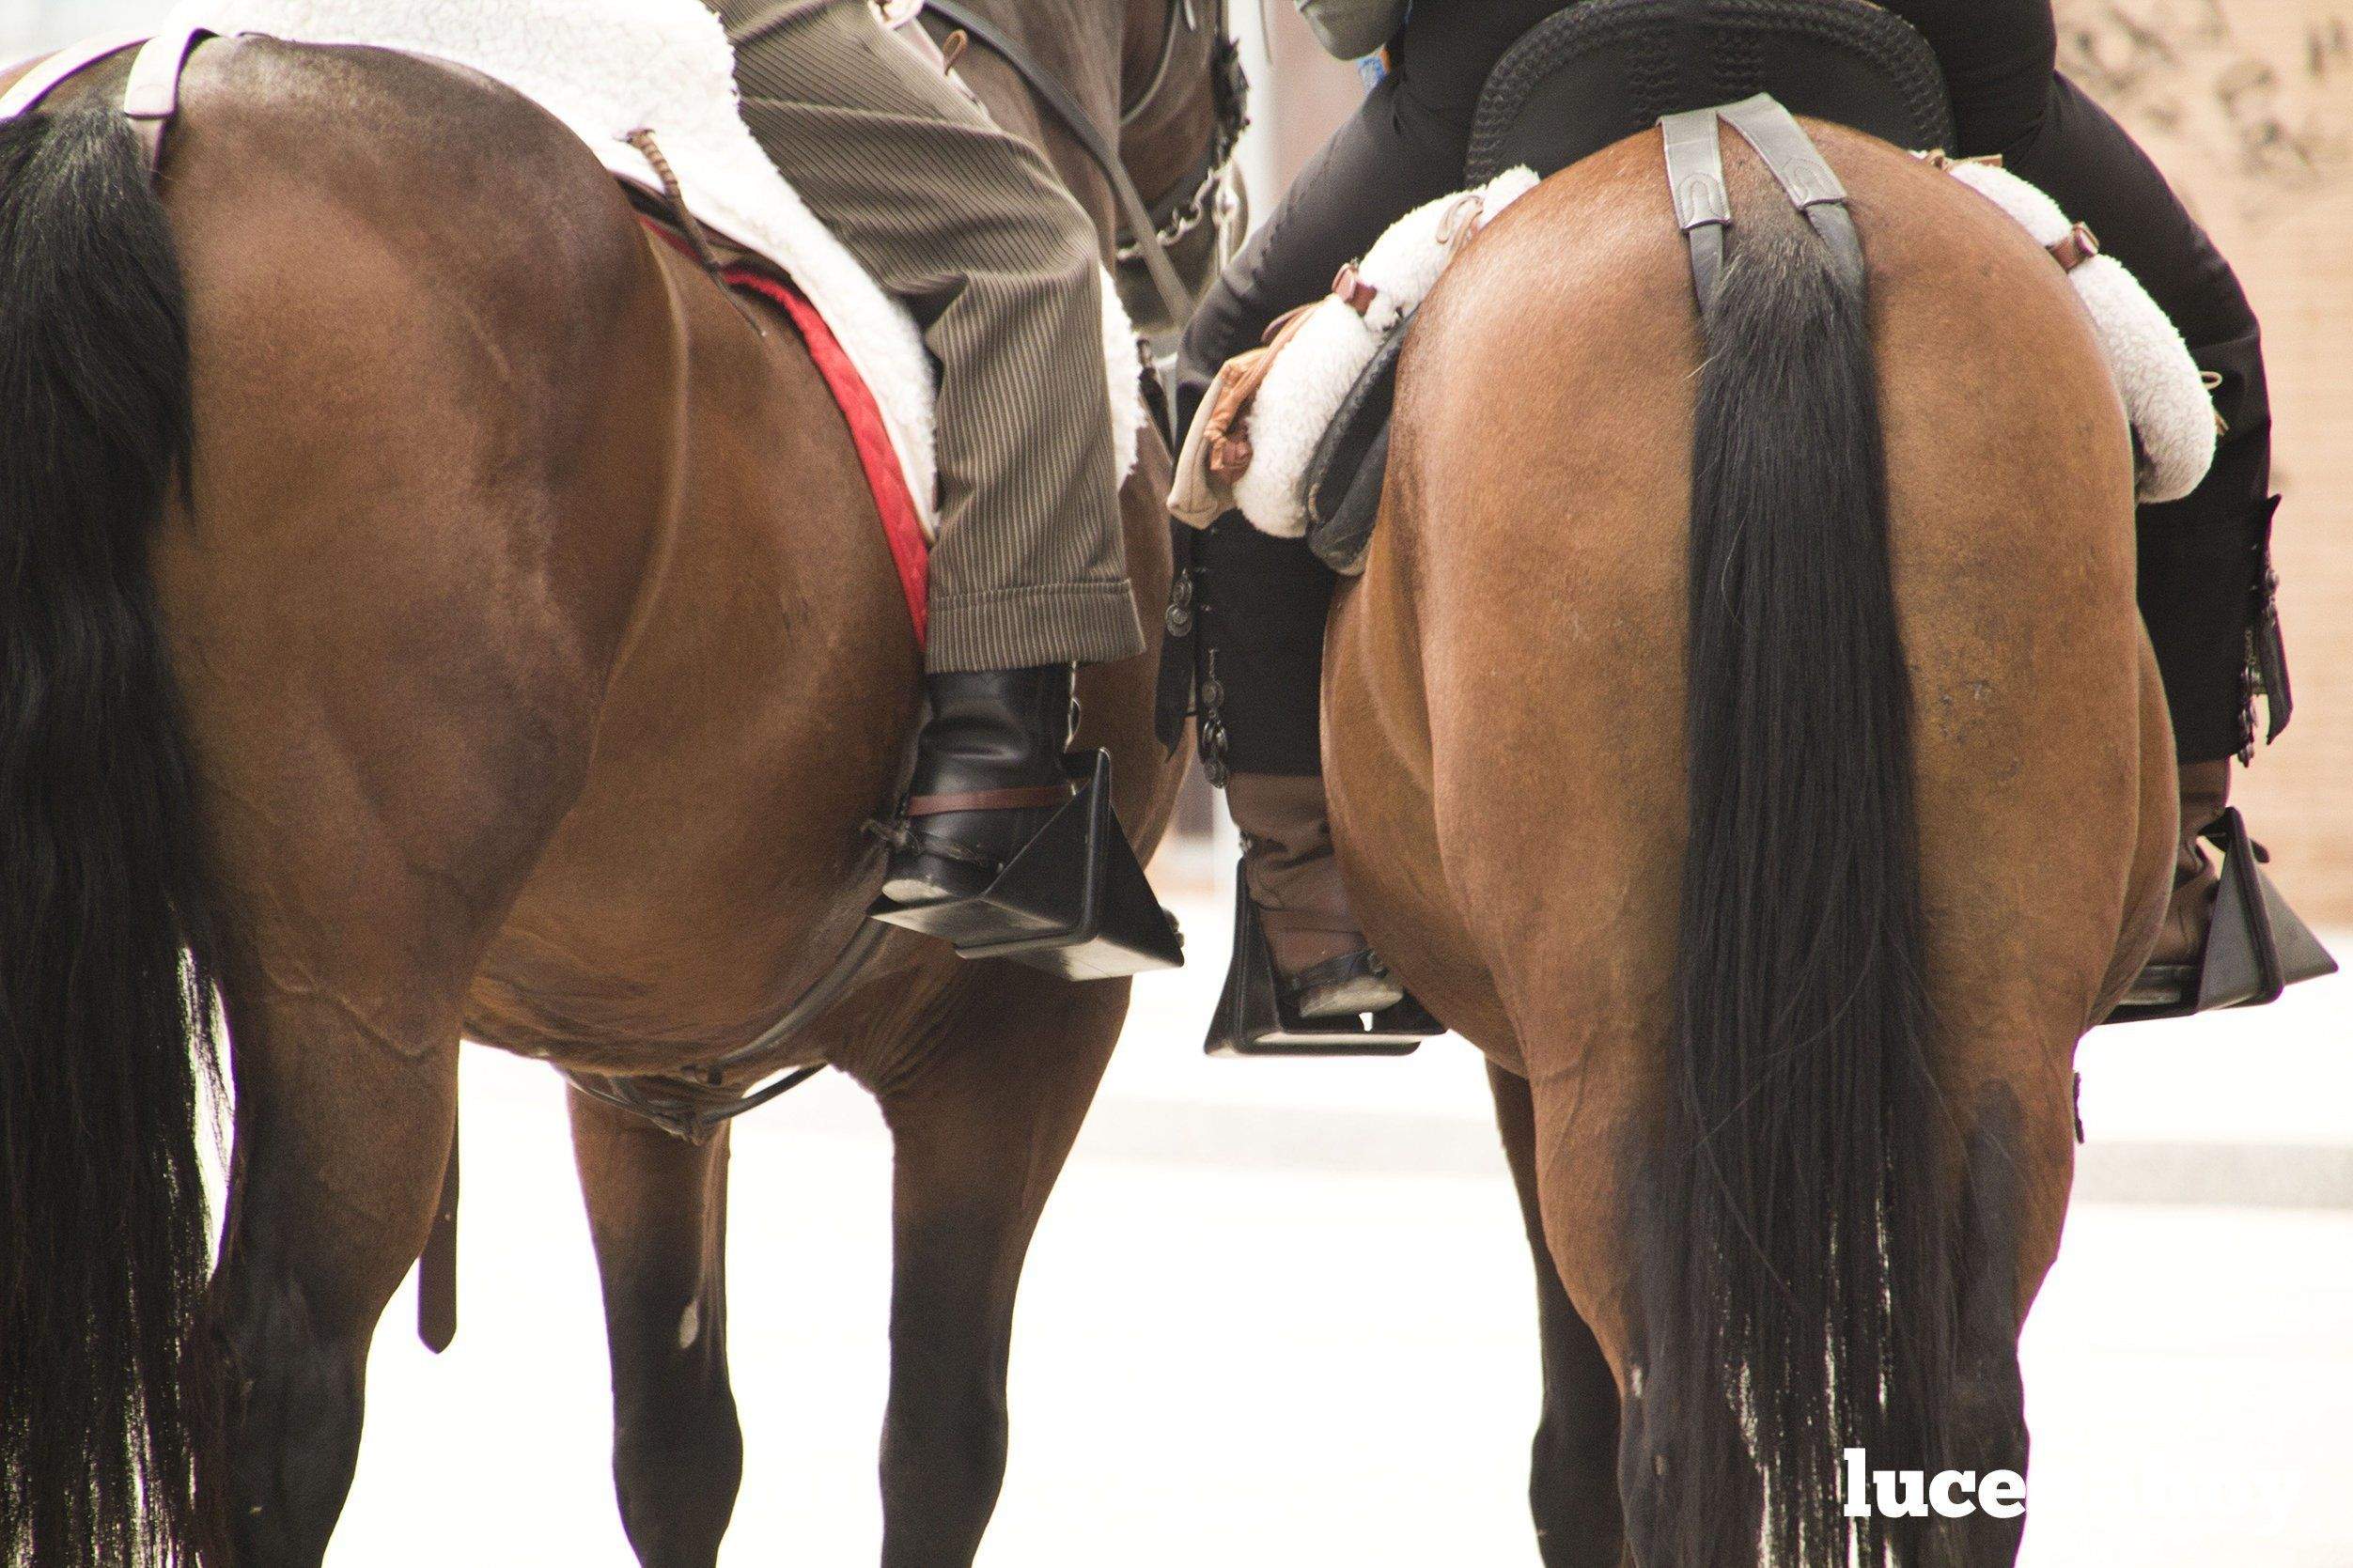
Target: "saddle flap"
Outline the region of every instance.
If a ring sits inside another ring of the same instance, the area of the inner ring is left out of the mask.
[[[1907,148],[1948,148],[1954,138],[1949,100],[1940,67],[1926,41],[1907,23],[1866,0],[1584,0],[1532,28],[1498,63],[1484,90],[1471,143],[1470,179],[1475,181],[1522,163],[1547,175],[1676,114],[1769,93],[1796,114],[1845,124]]]
[[[1410,318],[1390,334],[1351,387],[1313,454],[1303,478],[1310,548],[1334,569],[1348,575],[1361,568],[1361,559],[1378,508],[1397,368],[1410,325]]]

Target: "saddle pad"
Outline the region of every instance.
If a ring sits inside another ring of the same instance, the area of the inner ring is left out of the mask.
[[[1372,363],[1391,331],[1420,303],[1464,240],[1536,183],[1535,173],[1523,168],[1506,171],[1477,190],[1426,203],[1395,223],[1353,271],[1351,298],[1335,293],[1316,305],[1267,373],[1250,416],[1251,465],[1234,483],[1235,503],[1260,530],[1282,536],[1300,537],[1306,530],[1304,482],[1313,455],[1362,372]]]
[[[1470,193],[1432,202],[1396,221],[1356,268],[1353,280],[1375,287],[1369,307],[1338,291],[1315,305],[1266,375],[1249,415],[1250,467],[1233,485],[1236,505],[1257,529],[1278,536],[1298,537],[1310,532],[1309,482],[1351,488],[1357,476],[1322,474],[1314,464],[1320,446],[1391,331],[1422,302],[1473,225],[1461,219],[1467,204],[1482,224],[1536,183],[1533,172],[1519,167]],[[2137,439],[2137,496],[2149,504],[2179,499],[2195,489],[2210,467],[2217,443],[2216,413],[2200,372],[2179,333],[2129,271],[2111,256],[2093,254],[2070,268],[2068,277],[2088,313]],[[2074,227],[2047,194],[2014,174],[1984,163],[1950,163],[1947,171],[1996,203],[2047,249],[2067,239]],[[1367,451],[1375,444],[1366,411],[1357,410]]]
[[[2090,253],[2070,268],[2068,276],[2089,315],[2137,437],[2137,500],[2153,504],[2183,499],[2198,487],[2212,465],[2220,435],[2217,411],[2200,369],[2179,332],[2130,271],[2113,256]],[[1989,163],[1951,162],[1945,170],[1996,204],[2045,248],[2056,250],[2076,229],[2049,195],[2018,176]]]
[[[663,184],[643,154],[623,138],[649,129],[697,220],[713,237],[763,259],[789,277],[824,321],[875,399],[927,534],[936,526],[935,389],[929,358],[913,321],[808,208],[758,147],[739,115],[731,50],[719,19],[698,0],[179,0],[164,27],[189,23],[224,36],[252,32],[301,43],[375,45],[444,60],[482,72],[534,101],[570,129],[617,179],[660,196]],[[1104,347],[1120,478],[1131,468],[1143,421],[1140,350],[1109,276],[1102,283]]]

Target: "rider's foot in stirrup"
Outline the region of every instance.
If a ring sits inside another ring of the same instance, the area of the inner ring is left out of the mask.
[[[1228,781],[1228,805],[1245,838],[1243,873],[1249,894],[1258,908],[1276,978],[1293,1013],[1302,1019],[1331,1018],[1382,1011],[1404,1000],[1405,989],[1368,945],[1353,916],[1332,846],[1321,777],[1234,773]]]
[[[927,679],[929,712],[921,733],[909,797],[889,837],[892,846],[881,895],[895,905],[923,905],[980,895],[1072,794],[1062,755],[1073,729],[1072,672],[1067,664],[1008,670],[930,675]]]
[[[2171,1003],[2183,998],[2195,986],[2209,934],[2220,880],[2215,863],[2199,838],[2202,831],[2221,815],[2229,802],[2231,763],[2228,759],[2184,765],[2180,769],[2181,821],[2173,893],[2157,943],[2127,995],[2127,1004]]]

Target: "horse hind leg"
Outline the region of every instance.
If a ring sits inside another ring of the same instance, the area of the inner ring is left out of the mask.
[[[1963,1184],[1959,1198],[1956,1364],[1945,1459],[1955,1468],[1975,1472],[1975,1506],[1954,1526],[1955,1560],[1968,1568],[2009,1568],[2018,1554],[2025,1526],[2023,1483],[2018,1484],[2013,1502],[1996,1498],[1990,1508],[1985,1494],[1989,1472],[2027,1476],[2029,1444],[2018,1346],[2027,1305],[2056,1253],[2072,1168],[2072,1114],[2064,1073],[2026,1102],[2009,1086],[1996,1088],[1985,1096],[1965,1145]]]
[[[458,1020],[453,999],[434,1016],[386,1025],[366,1021],[335,988],[266,982],[229,992],[237,1098],[234,1171],[223,1252],[209,1307],[222,1363],[226,1517],[238,1568],[308,1568],[320,1562],[352,1479],[359,1443],[366,1355],[381,1311],[425,1244],[454,1126]]]
[[[727,1369],[724,1268],[728,1141],[725,1126],[706,1142],[692,1145],[647,1122],[573,1091],[569,1095],[574,1149],[603,1289],[615,1409],[614,1472],[624,1530],[645,1568],[706,1568],[714,1563],[740,1488],[743,1443]]]
[[[1488,1076],[1506,1159],[1515,1182],[1535,1266],[1543,1385],[1542,1411],[1533,1445],[1530,1500],[1544,1568],[1613,1568],[1623,1558],[1625,1532],[1615,1474],[1619,1417],[1615,1381],[1592,1332],[1570,1301],[1543,1232],[1536,1184],[1533,1096],[1526,1079],[1490,1063]]]
[[[1075,985],[1011,965],[992,964],[971,973],[958,1004],[926,1041],[912,1069],[843,1062],[877,1090],[896,1149],[890,1385],[880,1461],[884,1513],[883,1568],[945,1568],[971,1562],[997,1502],[1007,1453],[1006,1382],[1015,1296],[1027,1248],[1048,1195],[1075,1140],[1119,1032],[1128,988],[1121,981]]]

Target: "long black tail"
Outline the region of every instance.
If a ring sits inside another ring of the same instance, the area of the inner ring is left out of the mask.
[[[199,1080],[216,1076],[209,905],[188,754],[175,707],[148,564],[153,534],[189,458],[192,415],[186,313],[173,242],[138,145],[119,114],[101,107],[0,123],[0,1564],[108,1568],[194,1562],[198,1530],[192,1475],[206,1380],[190,1374],[210,1246],[196,1130]]]
[[[1656,1226],[1680,1286],[1653,1321],[1652,1365],[1698,1383],[1662,1435],[1678,1472],[1664,1491],[1665,1561],[1686,1568],[1755,1561],[1758,1539],[1727,1526],[1727,1497],[1760,1504],[1768,1560],[1796,1568],[1849,1561],[1924,1560],[1925,1527],[1842,1517],[1840,1451],[1863,1447],[1875,1467],[1935,1467],[1950,1378],[1950,1274],[1938,1194],[1938,1103],[1930,1074],[1908,675],[1891,579],[1886,459],[1862,287],[1834,273],[1827,247],[1784,207],[1744,223],[1706,324],[1710,351],[1699,391],[1690,547],[1689,850],[1680,917],[1675,1059],[1680,1094],[1670,1114]]]

